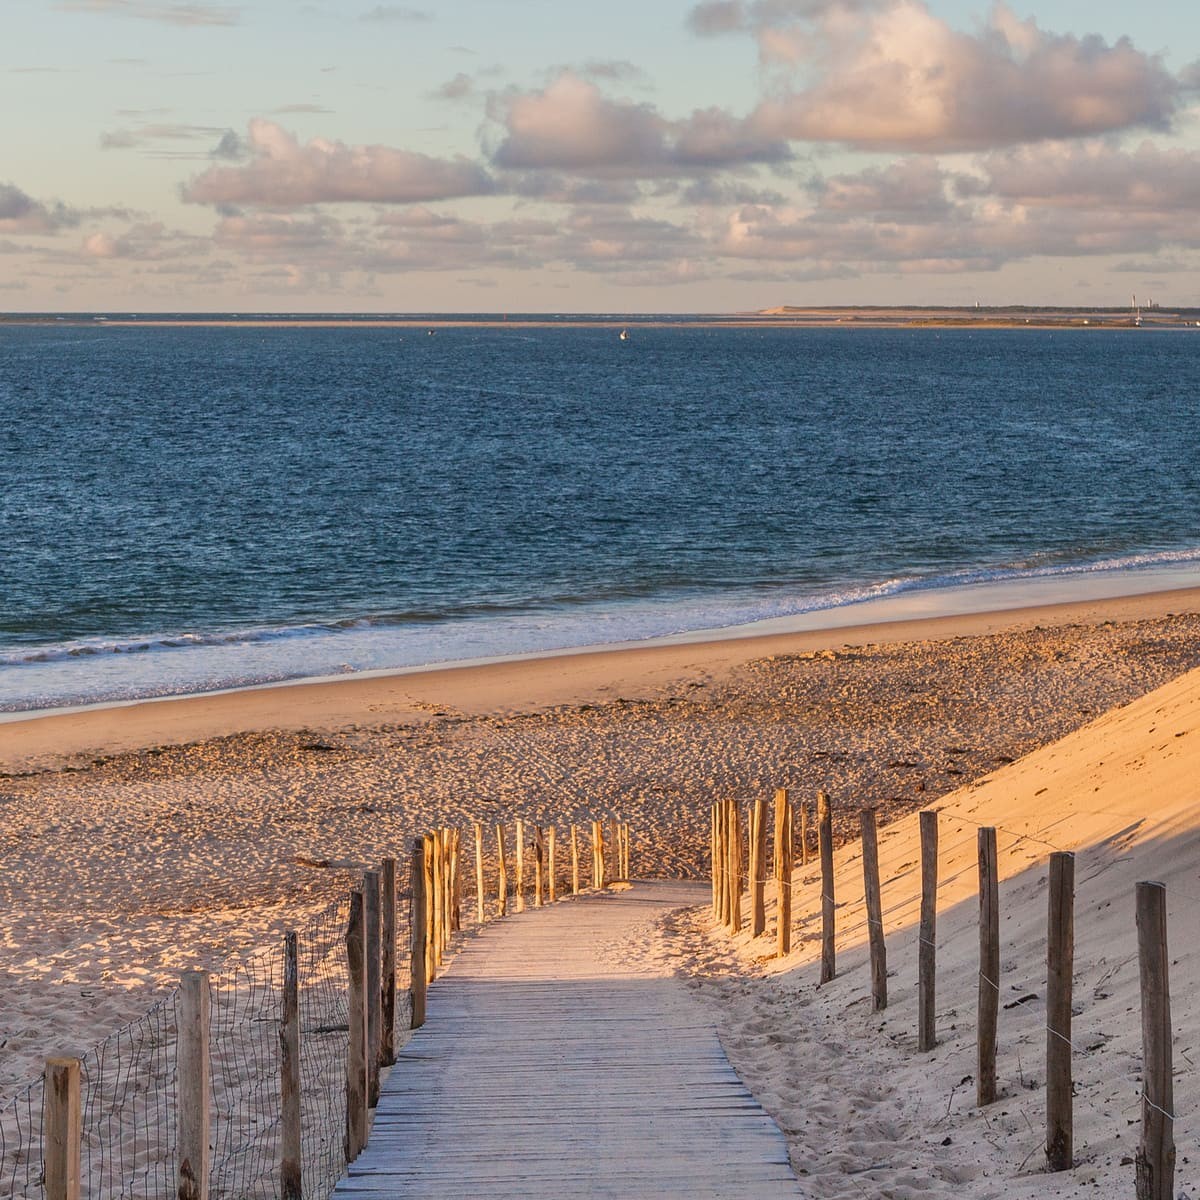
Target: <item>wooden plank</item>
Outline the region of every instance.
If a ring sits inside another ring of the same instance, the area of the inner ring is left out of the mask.
[[[496,824],[496,833],[498,864],[497,909],[498,916],[503,917],[507,915],[507,891],[508,887],[507,874],[506,845],[503,824]]]
[[[399,1062],[383,1086],[370,1143],[334,1193],[342,1197],[417,1197],[463,1195],[484,1198],[561,1196],[682,1197],[750,1195],[766,1200],[801,1196],[782,1135],[728,1064],[706,1009],[664,963],[659,974],[634,973],[621,960],[618,946],[674,908],[700,903],[711,894],[706,884],[659,882],[589,895],[484,927],[459,949],[444,977],[435,984],[427,1023],[398,1054]]]
[[[367,1046],[368,1105],[373,1108],[379,1100],[379,1072],[382,1037],[381,885],[380,872],[368,871],[363,874],[365,970],[364,977],[364,999],[366,1012]]]
[[[397,863],[395,858],[387,857],[381,864],[381,968],[382,980],[380,1062],[381,1066],[391,1066],[395,1060],[395,1050],[397,946]]]
[[[524,845],[525,841],[524,820],[517,819],[516,826],[514,904],[516,913],[522,913],[525,909],[524,880]]]
[[[483,837],[481,822],[475,821],[474,825],[475,847],[475,875],[477,906],[477,922],[482,925],[486,919]]]

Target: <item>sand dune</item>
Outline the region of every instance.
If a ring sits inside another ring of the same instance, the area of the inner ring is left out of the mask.
[[[915,815],[884,829],[880,844],[891,1003],[884,1014],[871,1014],[859,844],[847,844],[837,855],[839,978],[818,988],[820,886],[815,867],[796,872],[799,944],[787,960],[764,960],[772,947],[741,934],[734,947],[701,916],[670,931],[672,950],[690,955],[692,967],[732,972],[702,985],[721,1001],[727,1043],[737,1065],[789,1134],[793,1162],[818,1197],[962,1197],[1129,1196],[1133,1188],[1132,1158],[1140,1135],[1141,1039],[1134,890],[1137,880],[1161,879],[1169,888],[1179,1186],[1200,1174],[1200,1080],[1193,1069],[1200,1046],[1200,949],[1193,934],[1200,917],[1200,671],[1194,671],[936,802],[941,839],[938,932],[938,1047],[928,1055],[916,1052],[916,975],[920,848]],[[1077,1168],[1065,1176],[1043,1174],[1047,859],[1053,848],[1076,852],[1075,1068]],[[1002,1099],[985,1110],[974,1108],[975,1022],[978,958],[976,829],[983,824],[1000,830],[1002,972],[999,1065]]]

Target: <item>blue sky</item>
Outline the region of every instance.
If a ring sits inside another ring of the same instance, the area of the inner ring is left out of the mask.
[[[729,311],[785,303],[1123,303],[1134,290],[1169,304],[1192,304],[1200,205],[1200,20],[1193,7],[1100,2],[991,5],[914,0],[724,0],[586,5],[544,0],[305,4],[244,0],[9,0],[0,71],[6,130],[0,139],[0,308],[7,310]]]

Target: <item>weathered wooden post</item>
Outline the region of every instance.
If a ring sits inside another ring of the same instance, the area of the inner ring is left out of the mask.
[[[44,1078],[44,1123],[43,1134],[44,1192],[45,1200],[81,1200],[81,1159],[82,1117],[80,1084],[81,1060],[65,1057],[51,1057],[46,1060]]]
[[[936,811],[924,810],[919,815],[921,850],[921,874],[922,890],[920,916],[918,960],[918,1049],[923,1052],[932,1050],[937,1045],[936,1030],[936,930],[938,871],[938,815]]]
[[[507,915],[507,864],[504,829],[502,824],[497,824],[496,829],[497,852],[498,858],[498,877],[497,908],[498,916],[503,917]]]
[[[523,820],[517,819],[516,824],[515,874],[515,909],[518,913],[525,911],[524,878],[524,849],[525,837]]]
[[[381,1066],[392,1066],[395,1061],[395,1028],[397,949],[397,862],[393,856],[383,859],[381,866],[381,960],[382,979],[380,1061]]]
[[[623,880],[620,846],[620,826],[616,817],[611,817],[610,822],[610,833],[612,878],[614,882]]]
[[[366,988],[367,953],[365,908],[363,892],[357,889],[350,892],[350,912],[346,938],[349,973],[348,1002],[348,1042],[346,1079],[347,1119],[345,1148],[346,1162],[353,1162],[366,1144],[368,1127],[368,1088],[369,1084]]]
[[[593,886],[597,889],[605,888],[605,868],[603,835],[602,822],[593,820],[592,824],[593,836],[593,861],[594,871]]]
[[[719,863],[718,816],[718,805],[714,802],[710,807],[710,871],[711,893],[711,908],[714,919],[718,919],[720,906],[719,901],[720,878]]]
[[[997,1096],[996,1059],[996,1044],[998,1023],[1000,959],[998,863],[996,829],[991,827],[981,827],[977,834],[979,885],[979,964],[977,1040],[977,1102],[980,1107],[993,1103]]]
[[[807,866],[810,860],[809,839],[808,800],[802,799],[800,803],[800,829],[801,867]]]
[[[888,1005],[886,946],[882,915],[881,886],[878,856],[877,816],[875,808],[865,808],[860,811],[860,824],[862,844],[865,900],[871,970],[873,1011],[883,1011]]]
[[[741,902],[744,878],[743,867],[743,852],[745,841],[740,807],[735,801],[731,801],[731,879],[732,883],[730,925],[730,931],[735,934],[740,932],[742,917]]]
[[[766,921],[765,908],[766,859],[767,841],[765,802],[760,798],[754,801],[751,820],[750,855],[749,869],[751,893],[751,905],[750,932],[752,937],[761,936],[765,930]]]
[[[435,830],[430,836],[431,842],[430,851],[432,867],[431,909],[432,945],[435,970],[441,969],[444,958],[446,908],[445,904],[444,851],[443,841],[440,830]],[[431,972],[430,977],[431,983],[436,976]]]
[[[1047,1071],[1046,1080],[1047,1126],[1046,1155],[1050,1171],[1070,1170],[1073,1165],[1072,1019],[1074,854],[1057,851],[1050,856],[1047,961]]]
[[[413,839],[411,857],[410,960],[412,1009],[410,1027],[414,1029],[420,1028],[426,1020],[428,946],[427,887],[428,872],[426,867],[427,839],[418,837]]]
[[[622,840],[624,864],[623,869],[623,875],[627,881],[631,876],[631,851],[630,828],[627,822],[622,826]]]
[[[774,805],[774,869],[777,893],[777,956],[784,957],[790,953],[792,904],[791,882],[793,853],[792,838],[792,811],[788,789],[778,789],[775,794]]]
[[[729,913],[729,888],[727,879],[728,853],[726,844],[728,813],[728,803],[720,800],[716,805],[716,856],[714,862],[714,869],[716,877],[717,895],[716,919],[723,926],[728,925]]]
[[[548,902],[552,904],[556,902],[557,898],[556,865],[556,833],[555,828],[552,824],[546,831],[546,840],[548,867]]]
[[[1167,940],[1166,887],[1160,882],[1139,882],[1136,886],[1136,915],[1139,951],[1143,1048],[1142,1135],[1135,1162],[1137,1200],[1173,1200],[1176,1152],[1173,1136],[1174,1110],[1172,1036],[1169,988],[1169,962]]]
[[[834,865],[833,851],[832,814],[830,800],[827,792],[818,792],[817,805],[818,835],[822,882],[822,961],[820,983],[827,983],[836,977]]]
[[[424,890],[425,899],[426,955],[425,977],[427,984],[436,981],[439,961],[437,951],[437,942],[440,935],[439,927],[438,896],[436,886],[436,878],[437,838],[432,834],[426,834],[424,838],[423,863],[425,885]]]
[[[535,858],[534,906],[539,908],[543,906],[545,901],[545,841],[543,828],[539,823],[535,828],[534,852]]]
[[[280,1151],[281,1200],[302,1200],[303,1194],[301,1130],[301,1059],[298,974],[298,934],[289,931],[284,938],[284,963],[280,1031]]]
[[[379,1066],[382,1044],[382,925],[381,880],[379,872],[367,870],[363,877],[364,911],[364,929],[366,960],[365,989],[367,1025],[368,1103],[371,1108],[377,1106],[379,1094]]]
[[[572,884],[572,894],[577,895],[580,891],[580,874],[578,832],[577,825],[573,823],[570,828],[571,844]]]
[[[177,1143],[178,1169],[177,1192],[179,1200],[207,1200],[209,1193],[210,1157],[210,1103],[211,1089],[209,1048],[211,1017],[209,972],[201,970],[185,972],[181,978],[179,1001],[177,1064]]]
[[[449,926],[450,932],[461,932],[462,870],[462,830],[456,827],[450,831],[450,866],[451,884],[450,895],[451,909]]]
[[[477,820],[474,824],[475,848],[475,873],[477,908],[477,922],[482,925],[486,919],[484,865],[483,840],[482,825]]]

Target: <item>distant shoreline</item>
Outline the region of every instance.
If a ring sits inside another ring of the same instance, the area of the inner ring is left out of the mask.
[[[559,317],[545,314],[438,314],[418,315],[332,314],[146,314],[0,314],[0,326],[195,328],[384,328],[433,330],[463,328],[512,329],[553,328],[623,329],[701,328],[750,329],[867,328],[1060,329],[1064,330],[1200,328],[1200,309],[1069,308],[1009,306],[989,308],[917,306],[779,307],[752,312],[721,314],[631,314],[622,316],[570,314]]]

